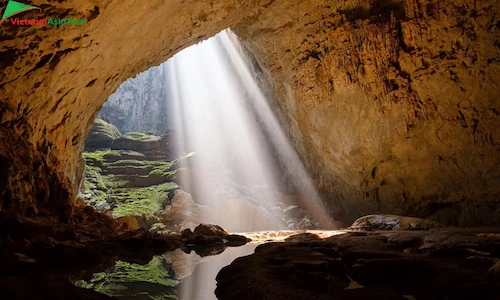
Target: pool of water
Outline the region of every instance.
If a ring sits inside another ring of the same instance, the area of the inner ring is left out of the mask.
[[[306,233],[313,234],[320,238],[324,238],[345,233],[345,231],[333,230],[329,231],[311,230],[296,230],[292,231],[268,231],[239,233],[252,239],[251,243],[238,247],[232,247],[210,251],[206,249],[199,254],[194,251],[185,251],[178,249],[154,257],[147,263],[142,264],[117,261],[114,266],[102,272],[94,274],[90,280],[81,280],[76,283],[77,286],[91,289],[121,299],[151,299],[208,300],[215,299],[216,277],[220,270],[233,262],[236,258],[246,256],[254,253],[256,247],[260,244],[268,242],[282,242],[287,238],[297,234]]]
[[[248,244],[240,247],[231,247],[218,254],[202,257],[194,251],[187,253],[180,249],[155,256],[148,264],[139,264],[117,261],[113,267],[93,275],[92,279],[86,281],[81,280],[76,283],[77,286],[88,288],[121,299],[152,299],[156,300],[163,299],[208,300],[217,299],[215,295],[216,282],[215,278],[220,270],[231,263],[236,258],[252,254],[258,244]]]

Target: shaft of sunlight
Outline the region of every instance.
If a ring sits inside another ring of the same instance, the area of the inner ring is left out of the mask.
[[[195,152],[189,167],[178,171],[182,187],[190,193],[196,202],[218,209],[207,209],[201,212],[203,221],[215,223],[230,231],[246,231],[288,229],[281,216],[276,211],[275,206],[300,206],[316,221],[323,227],[330,227],[329,218],[311,179],[299,157],[286,136],[256,80],[242,57],[241,47],[234,36],[227,30],[206,41],[183,50],[164,64],[169,95],[167,100],[171,113],[175,130],[180,138],[177,144],[179,152]],[[291,186],[298,197],[287,197]]]

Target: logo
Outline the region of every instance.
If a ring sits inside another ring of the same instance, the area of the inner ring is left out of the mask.
[[[25,26],[36,25],[81,25],[85,24],[86,20],[78,20],[70,18],[60,19],[61,18],[55,19],[51,18],[47,19],[26,19],[14,18],[14,16],[30,10],[38,10],[42,13],[42,9],[38,7],[26,4],[12,0],[9,0],[6,7],[4,12],[0,21],[0,26],[4,26],[4,21],[8,20],[13,25]]]

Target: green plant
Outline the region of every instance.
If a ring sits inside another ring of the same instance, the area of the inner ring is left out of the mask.
[[[114,267],[104,272],[94,274],[91,280],[87,281],[80,280],[75,284],[80,287],[90,289],[112,296],[129,296],[145,295],[154,300],[159,299],[177,299],[176,295],[170,293],[172,287],[178,286],[179,281],[172,278],[169,271],[170,267],[165,261],[162,256],[155,256],[149,263],[144,265],[128,263],[123,261],[117,261]],[[162,287],[158,294],[151,294],[147,291],[137,293],[136,289],[137,285],[143,283],[158,285]]]

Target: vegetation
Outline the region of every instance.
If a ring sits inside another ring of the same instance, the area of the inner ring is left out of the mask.
[[[94,123],[92,130],[93,132],[97,132],[105,134],[110,137],[110,138],[115,139],[121,136],[121,134],[119,130],[113,125],[109,123],[108,123],[100,118],[95,118]]]
[[[89,152],[83,152],[82,156],[86,161],[87,163],[92,161],[95,162],[99,162],[102,164],[104,161],[104,155],[108,154],[112,151],[111,150],[105,151],[97,150],[99,151]]]
[[[134,151],[114,150],[100,151],[84,152],[83,157],[87,163],[84,185],[87,203],[101,210],[111,209],[112,215],[116,218],[124,216],[149,216],[154,215],[164,209],[170,191],[178,188],[177,184],[169,182],[176,171],[171,168],[182,159],[192,156],[193,152],[180,157],[173,161],[155,160],[150,160],[142,153]],[[128,133],[132,137],[140,140],[148,138],[150,135],[142,133]]]
[[[177,299],[174,288],[179,282],[170,274],[171,266],[167,264],[162,256],[155,256],[149,263],[144,265],[127,263],[122,261],[117,261],[114,267],[104,272],[94,274],[92,279],[87,282],[82,280],[77,282],[77,286],[94,290],[115,297],[125,296],[129,297],[134,296],[145,296],[152,300],[161,299]],[[149,285],[157,285],[155,289],[148,288],[148,290],[154,290],[159,292],[154,296],[143,290]]]
[[[153,215],[155,213],[163,209],[164,202],[168,197],[168,192],[173,189],[177,188],[176,184],[172,182],[144,188],[123,188],[113,193],[113,197],[118,200],[115,208],[113,211],[113,216],[118,217],[130,215],[141,216]]]
[[[158,139],[158,136],[140,132],[131,132],[126,134],[122,137],[140,141],[148,141],[154,139]]]

